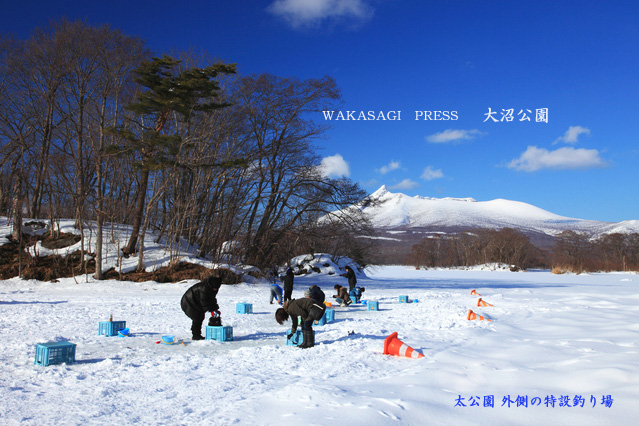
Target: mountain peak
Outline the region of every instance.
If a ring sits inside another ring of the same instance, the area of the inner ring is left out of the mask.
[[[369,198],[374,199],[378,199],[390,193],[384,184],[381,187],[371,194],[370,194]]]
[[[418,195],[411,197],[405,194],[397,192],[397,193],[390,192],[384,184],[382,186],[366,198],[371,199],[381,200],[383,198],[410,198],[418,200],[429,200],[433,201],[442,200],[454,201],[471,202],[476,202],[476,200],[470,197],[464,198],[447,197],[439,199],[438,198],[422,196]]]

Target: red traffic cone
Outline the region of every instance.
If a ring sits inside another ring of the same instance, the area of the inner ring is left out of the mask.
[[[481,296],[481,295],[477,293],[475,289],[474,289],[469,293],[472,295]]]
[[[478,319],[480,320],[493,321],[489,319],[475,313],[471,310],[469,309],[468,311],[467,320],[474,320]]]
[[[493,307],[493,305],[482,300],[484,299],[480,298],[479,297],[477,304],[478,307]]]
[[[405,344],[397,338],[398,333],[394,332],[385,339],[384,344],[384,350],[383,354],[413,358],[423,358],[424,355]]]

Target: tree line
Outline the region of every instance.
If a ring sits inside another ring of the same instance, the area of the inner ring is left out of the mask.
[[[413,245],[407,261],[419,268],[471,266],[492,263],[498,263],[512,266],[516,268],[525,269],[538,265],[540,252],[530,241],[528,237],[513,229],[505,228],[500,230],[484,229],[479,229],[453,234],[438,234],[432,237],[425,238],[418,244]]]
[[[198,250],[197,255],[219,261],[230,254],[245,263],[264,268],[282,264],[298,253],[320,251],[349,256],[365,264],[371,252],[370,241],[353,237],[370,231],[368,222],[355,209],[319,222],[326,213],[354,204],[366,196],[363,190],[349,179],[327,176],[321,168],[316,141],[326,134],[327,124],[315,120],[317,111],[337,109],[342,97],[334,79],[328,76],[303,80],[266,74],[238,76],[235,64],[211,60],[207,55],[184,52],[153,56],[145,42],[106,25],[95,27],[79,21],[60,20],[35,30],[26,41],[3,34],[0,39],[0,214],[11,218],[14,240],[22,241],[22,217],[54,221],[73,217],[78,230],[96,224],[96,279],[103,277],[101,250],[108,224],[131,224],[131,236],[121,250],[124,256],[137,255],[142,269],[145,233],[151,230],[175,252],[185,242]],[[83,240],[82,258],[88,245]]]
[[[605,234],[597,238],[590,238],[587,234],[571,231],[565,231],[557,235],[551,258],[551,268],[556,272],[570,271],[575,273],[605,271],[639,271],[639,233],[626,234],[618,233]]]
[[[519,231],[509,228],[497,229],[480,229],[452,234],[440,234],[423,239],[420,243],[413,245],[405,262],[418,268],[443,267],[468,267],[476,265],[495,263],[507,265],[513,270],[536,268],[552,269],[556,273],[572,272],[576,273],[604,271],[639,271],[639,233],[628,234],[614,233],[592,238],[584,233],[567,230],[555,235],[552,247],[544,250],[531,243],[529,237]]]

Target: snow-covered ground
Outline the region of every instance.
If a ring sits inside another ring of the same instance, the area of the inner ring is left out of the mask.
[[[180,311],[179,302],[184,291],[196,281],[167,284],[63,279],[58,283],[16,280],[0,281],[0,425],[123,425],[128,424],[161,425],[237,424],[262,425],[384,425],[391,424],[510,425],[515,424],[602,425],[633,424],[639,416],[639,275],[631,274],[555,275],[546,272],[460,271],[421,271],[389,266],[366,271],[369,278],[360,278],[365,300],[379,300],[380,311],[366,311],[362,305],[336,309],[335,322],[316,327],[316,347],[306,350],[284,345],[287,328],[275,322],[267,283],[223,286],[218,296],[224,325],[233,326],[233,342],[190,341],[190,320]],[[43,367],[34,364],[36,343],[67,340],[77,345],[76,363]],[[346,284],[344,277],[315,274],[295,279],[294,297],[300,297],[311,284],[321,285],[330,300],[333,284]],[[396,331],[403,342],[426,355],[421,360],[382,355],[384,338]],[[114,320],[125,320],[133,335],[125,338],[98,336],[98,322],[107,320],[112,313]],[[186,346],[155,344],[166,333],[185,340]],[[253,314],[236,314],[236,302],[253,303]],[[466,316],[469,308],[493,321],[467,321]],[[474,288],[491,307],[476,308],[478,298],[469,294]],[[408,304],[398,303],[400,294],[420,302]]]

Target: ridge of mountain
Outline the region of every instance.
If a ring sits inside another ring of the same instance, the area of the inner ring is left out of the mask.
[[[377,190],[367,197],[359,204],[349,208],[359,208],[371,221],[374,227],[378,229],[390,230],[398,228],[406,229],[421,228],[465,229],[486,228],[498,229],[507,227],[527,232],[541,233],[552,236],[567,230],[586,233],[590,238],[614,232],[627,233],[639,232],[639,219],[620,222],[609,222],[572,218],[558,215],[524,202],[501,199],[486,201],[477,201],[472,198],[436,198],[420,196],[410,196],[400,193],[392,193],[383,185]]]

